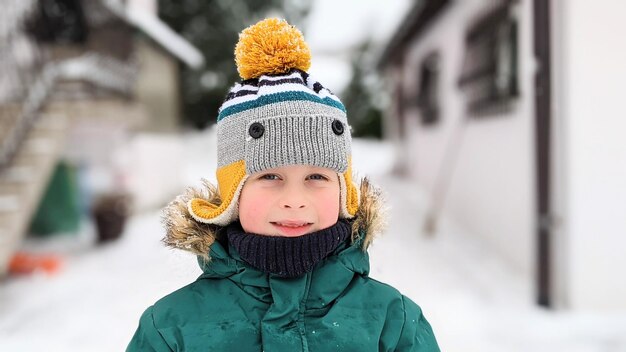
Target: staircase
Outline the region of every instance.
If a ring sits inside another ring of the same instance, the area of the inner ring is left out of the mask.
[[[53,170],[62,154],[63,145],[75,126],[88,119],[117,119],[114,126],[126,126],[139,123],[147,116],[133,96],[139,66],[132,55],[120,56],[120,51],[131,50],[111,43],[94,47],[73,39],[64,37],[71,23],[59,20],[68,13],[55,14],[43,11],[55,1],[11,0],[3,2],[0,16],[0,279],[7,274],[10,260],[18,248],[43,195]],[[93,18],[115,18],[96,10],[88,27],[98,33],[107,30],[109,23],[99,23]],[[96,1],[81,1],[87,12]],[[114,41],[122,32],[102,37]],[[84,24],[76,24],[74,31],[85,30]],[[83,10],[80,6],[74,9],[76,15]],[[34,19],[39,26],[31,28]]]
[[[26,132],[22,141],[10,161],[0,169],[0,277],[6,275],[11,257],[19,245],[32,217],[38,206],[39,201],[46,187],[52,171],[60,154],[67,127],[67,117],[62,113],[44,110],[37,117],[37,122]],[[16,121],[10,121],[10,115],[2,115],[0,124],[4,133],[11,128],[5,128]],[[2,137],[7,138],[6,134]]]

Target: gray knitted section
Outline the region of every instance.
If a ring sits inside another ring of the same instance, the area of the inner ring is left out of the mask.
[[[326,121],[326,125],[315,125],[332,136],[322,134],[318,135],[317,131],[309,129],[309,134],[298,139],[298,143],[308,140],[310,145],[315,142],[311,138],[321,138],[314,145],[324,144],[324,138],[333,137],[331,140],[343,139],[342,146],[344,153],[341,161],[333,163],[337,165],[343,164],[350,152],[350,133],[345,113],[340,110],[326,105],[308,101],[290,101],[271,104],[229,116],[217,124],[218,150],[218,167],[222,167],[237,161],[245,160],[249,167],[252,159],[247,159],[255,153],[250,150],[250,143],[255,144],[254,148],[263,148],[270,150],[272,146],[266,139],[270,138],[276,139],[278,131],[274,131],[271,138],[267,129],[261,139],[253,141],[246,141],[252,137],[248,135],[248,127],[254,122],[260,122],[265,125],[263,121],[273,118],[284,118],[292,120],[292,129],[296,130],[299,137],[304,133],[302,128],[293,126],[293,123],[299,124],[293,117],[308,117]],[[341,121],[344,125],[344,133],[340,136],[334,135],[329,124],[335,119]],[[283,160],[309,160],[310,152],[305,159],[298,151],[294,150],[294,157],[282,157]],[[282,148],[282,154],[289,154],[292,152]],[[301,122],[306,123],[306,119],[300,119]]]
[[[250,174],[271,168],[297,164],[304,164],[328,168],[341,173],[347,171],[350,139],[349,128],[344,124],[344,133],[339,135],[334,133],[331,125],[335,119],[327,116],[284,116],[254,121],[262,124],[265,130],[263,136],[257,139],[248,137],[245,144],[246,173]]]

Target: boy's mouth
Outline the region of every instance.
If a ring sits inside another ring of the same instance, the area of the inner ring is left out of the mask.
[[[312,223],[303,221],[275,221],[270,223],[275,226],[279,231],[283,235],[289,237],[295,237],[303,235],[307,233],[311,227]]]

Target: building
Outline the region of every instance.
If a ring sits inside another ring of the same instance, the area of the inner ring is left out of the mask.
[[[385,120],[387,137],[393,139],[401,156],[397,169],[415,179],[429,195],[431,211],[429,221],[433,224],[442,212],[498,253],[534,283],[536,303],[544,306],[578,310],[626,310],[626,281],[621,273],[626,264],[622,249],[625,245],[626,222],[622,214],[626,197],[626,140],[621,136],[625,126],[621,81],[626,80],[626,48],[621,37],[626,31],[626,24],[621,18],[626,5],[615,1],[588,2],[580,0],[502,0],[423,0],[417,2],[387,46],[379,62],[379,68],[384,75],[392,103]]]
[[[0,60],[0,276],[6,273],[9,262],[26,231],[56,164],[62,158],[68,158],[80,166],[107,165],[114,145],[135,131],[175,131],[180,124],[180,98],[178,94],[178,62],[196,68],[203,67],[204,59],[200,52],[170,29],[156,17],[156,3],[152,1],[86,0],[11,0],[4,2],[0,20],[0,39],[2,43]]]

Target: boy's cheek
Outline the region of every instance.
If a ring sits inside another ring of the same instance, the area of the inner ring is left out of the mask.
[[[240,218],[242,217],[248,220],[258,220],[266,207],[267,207],[267,202],[257,198],[258,199],[247,199],[240,203]]]
[[[240,222],[244,230],[244,231],[252,233],[260,233],[263,229],[259,226],[262,222],[258,214],[250,210],[246,211],[241,211],[239,215],[240,217]]]
[[[335,194],[330,194],[321,201],[318,206],[318,217],[324,224],[329,226],[335,223],[339,219],[340,206],[339,193]]]

